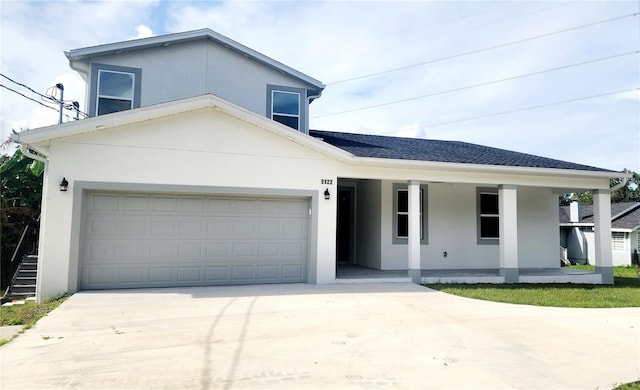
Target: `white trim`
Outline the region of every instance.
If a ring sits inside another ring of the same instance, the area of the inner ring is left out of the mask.
[[[305,83],[320,90],[324,89],[325,85],[321,82],[241,44],[209,29],[207,28],[197,30],[179,33],[132,40],[76,49],[65,52],[66,56],[71,63],[77,62],[88,61],[88,58],[107,55],[116,55],[121,53],[155,47],[169,46],[173,44],[201,39],[209,39],[231,50],[251,58],[256,61]]]
[[[246,122],[260,127],[274,134],[278,135],[342,162],[350,162],[354,158],[352,154],[327,143],[253,112],[211,94],[129,110],[116,113],[98,116],[62,124],[28,130],[12,136],[13,141],[30,145],[48,142],[55,139],[78,135],[139,122],[205,109],[214,109]],[[40,148],[34,148],[40,152]]]
[[[590,178],[617,178],[630,177],[631,174],[621,172],[577,170],[548,168],[502,166],[475,164],[425,161],[386,159],[382,158],[360,157],[353,158],[353,165],[364,166],[392,168],[407,169],[460,171],[469,172],[483,172],[501,174],[512,174],[542,176],[553,176],[564,177],[568,176]]]
[[[499,175],[507,174],[544,177],[570,177],[576,179],[607,179],[631,176],[627,173],[541,168],[497,166],[491,165],[389,159],[362,157],[356,157],[351,153],[311,136],[274,121],[266,116],[262,116],[211,94],[200,96],[99,116],[52,126],[28,130],[13,136],[14,141],[30,145],[47,142],[51,140],[159,118],[208,108],[218,110],[241,120],[252,124],[342,162],[357,167],[411,169],[442,172],[443,171],[469,173],[483,173]],[[495,177],[497,183],[504,182],[504,178]],[[609,184],[603,180],[603,185]],[[594,188],[608,190],[608,188]]]
[[[118,71],[106,69],[98,69],[97,74],[96,87],[95,112],[97,116],[99,112],[100,102],[100,98],[115,100],[126,100],[130,101],[130,105],[129,110],[134,108],[136,78],[135,73],[130,72]],[[131,97],[127,99],[117,96],[102,95],[100,92],[101,76],[100,78],[102,72],[114,73],[127,75],[131,75]]]

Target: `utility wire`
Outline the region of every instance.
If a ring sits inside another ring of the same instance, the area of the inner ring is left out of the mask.
[[[442,24],[446,24],[464,19],[471,18],[487,14],[500,12],[511,7],[512,6],[506,6],[498,9],[488,10],[473,14],[469,14],[451,19],[436,21],[426,24],[421,25],[418,27],[411,27],[398,30],[380,33],[345,42],[343,39],[338,45],[334,42],[331,42],[319,48],[310,46],[305,49],[292,52],[289,54],[294,54],[299,55],[300,53],[311,52],[315,52],[319,50],[331,49],[335,50],[337,48],[350,46],[356,43],[380,39],[386,36],[395,35],[419,29],[421,30]],[[359,53],[363,55],[367,53]]]
[[[367,78],[399,71],[456,58],[504,47],[546,37],[593,26],[630,17],[634,17],[639,14],[636,12],[602,20],[595,22],[589,23],[551,32],[504,43],[492,46],[461,53],[436,59],[418,63],[369,74],[350,78],[327,83],[327,85],[334,85]]]
[[[51,100],[50,99],[50,97],[41,93],[36,91],[30,87],[22,83],[18,82],[7,76],[1,73],[0,72],[0,76],[1,76],[15,84],[16,84],[27,89],[33,93],[34,93],[45,99]]]
[[[21,96],[25,98],[41,105],[42,106],[52,110],[58,113],[60,111],[59,110],[53,107],[47,105],[42,102],[25,95],[20,92],[1,84],[0,83],[0,87],[4,88]],[[73,119],[68,115],[63,113],[63,115],[69,120]]]
[[[311,119],[327,117],[364,110],[386,106],[440,95],[459,91],[498,83],[546,73],[554,71],[566,69],[574,67],[607,60],[640,53],[637,49],[636,51],[628,52],[619,54],[590,60],[586,61],[538,71],[491,81],[471,85],[452,89],[444,90],[428,94],[388,102],[367,106],[347,110],[326,114],[314,116]]]
[[[55,108],[47,105],[42,102],[32,98],[17,91],[4,85],[0,84],[0,87],[4,88],[21,96],[30,100],[43,106],[44,107],[48,108],[57,112],[60,112]]]
[[[59,104],[62,102],[56,98],[54,93],[51,93],[51,95],[43,94],[22,83],[18,82],[7,76],[1,73],[0,72],[0,76],[10,81],[15,84],[27,89],[33,93],[39,96],[46,102],[50,102],[54,104]],[[89,117],[89,115],[75,108],[72,104],[72,100],[66,100],[62,101],[64,108],[76,112],[85,116],[85,117]],[[24,97],[34,101],[44,106],[52,109],[58,112],[58,110],[52,107],[44,105],[40,102],[30,98],[27,96],[7,87],[3,85],[3,87],[12,91],[19,94]],[[55,87],[54,86],[47,89],[47,93]],[[69,116],[65,114],[68,119]]]
[[[412,45],[416,43],[416,42],[423,43],[434,40],[440,37],[457,33],[466,32],[487,26],[488,25],[494,26],[507,21],[511,21],[538,13],[545,12],[555,8],[564,7],[572,5],[577,2],[567,2],[545,8],[534,10],[526,13],[495,20],[485,23],[477,24],[473,26],[462,29],[459,29],[436,35],[431,35],[426,39],[414,39],[410,41],[406,40],[399,44],[377,48],[372,50],[357,53],[351,56],[341,57],[342,60],[352,58],[354,58],[382,51],[387,51],[390,49],[402,46]]]
[[[425,126],[420,126],[420,129],[425,129],[457,123],[464,122],[491,117],[509,114],[519,112],[538,109],[552,106],[565,104],[602,97],[635,91],[640,91],[640,87],[621,90],[576,98],[567,100],[527,107],[492,113],[483,115],[469,117],[453,120],[424,125]],[[393,131],[379,133],[379,135],[386,135],[398,132],[398,129]]]

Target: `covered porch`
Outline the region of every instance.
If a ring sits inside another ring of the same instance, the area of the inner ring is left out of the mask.
[[[572,188],[560,186],[562,179],[550,183],[531,180],[515,184],[502,184],[479,179],[454,181],[451,175],[448,181],[376,179],[354,179],[338,178],[336,232],[336,283],[398,282],[429,283],[546,283],[613,284],[610,227],[610,189],[594,188],[594,210],[596,217],[595,250],[597,257],[595,272],[560,268],[558,195]]]

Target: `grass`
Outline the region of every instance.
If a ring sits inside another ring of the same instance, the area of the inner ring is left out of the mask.
[[[613,390],[640,390],[640,380],[637,380],[639,381],[623,384],[622,384],[614,388]]]
[[[0,326],[23,325],[23,330],[29,329],[40,319],[56,308],[69,297],[65,296],[60,298],[51,300],[38,304],[32,302],[28,302],[23,305],[6,306],[0,306]],[[11,340],[9,339],[0,339],[0,346],[5,344]]]
[[[477,299],[507,303],[545,306],[587,308],[601,308],[640,307],[640,279],[634,267],[614,267],[614,285],[550,284],[431,284],[426,286],[433,289],[460,296]],[[571,268],[587,270],[593,270],[594,266],[571,266]]]

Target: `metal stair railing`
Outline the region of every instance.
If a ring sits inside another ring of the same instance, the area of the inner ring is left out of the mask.
[[[5,297],[9,295],[11,291],[11,288],[15,283],[18,276],[20,267],[27,255],[33,254],[37,254],[38,244],[39,221],[37,221],[27,225],[24,230],[17,246],[10,261],[10,274],[13,274],[12,279],[5,293]]]

